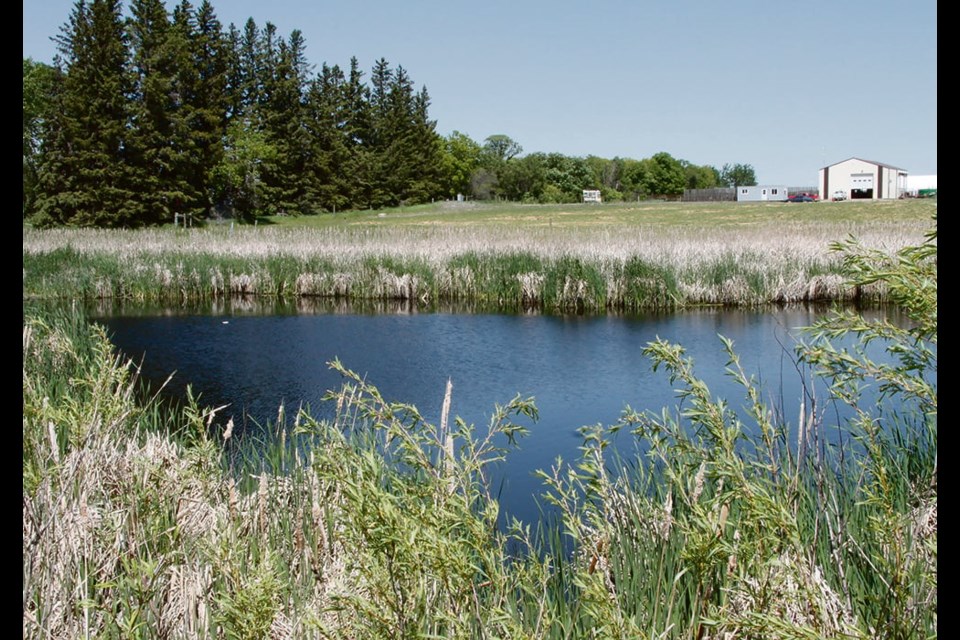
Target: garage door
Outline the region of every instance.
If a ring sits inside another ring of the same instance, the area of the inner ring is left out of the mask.
[[[854,199],[860,198],[865,199],[873,198],[874,186],[874,173],[859,173],[851,175],[851,198]]]

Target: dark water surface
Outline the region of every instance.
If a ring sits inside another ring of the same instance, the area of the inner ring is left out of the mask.
[[[820,313],[804,307],[761,311],[712,309],[632,316],[581,316],[426,313],[275,312],[264,315],[236,310],[116,313],[93,318],[107,327],[117,347],[143,364],[143,373],[150,381],[162,381],[175,371],[170,391],[181,394],[188,382],[206,405],[230,404],[224,414],[249,430],[275,418],[282,402],[291,416],[300,405],[309,405],[315,417],[329,416],[333,409],[320,400],[327,391],[339,387],[343,379],[326,364],[335,358],[379,388],[386,399],[415,404],[429,421],[438,421],[447,378],[453,382],[452,413],[479,426],[487,424],[494,403],[505,403],[518,394],[534,397],[541,417],[499,473],[502,509],[527,521],[537,519],[536,497],[544,490],[532,471],[551,467],[558,455],[571,462],[578,454],[579,426],[616,422],[625,406],[659,412],[662,407],[675,405],[675,395],[664,372],[654,372],[641,350],[656,337],[683,344],[713,393],[727,398],[734,407],[743,405],[743,392],[724,375],[727,359],[717,334],[732,339],[746,371],[763,380],[765,392],[794,421],[800,406],[802,383],[792,353],[799,327],[812,324]],[[627,452],[633,446],[628,433],[618,435],[618,448]]]

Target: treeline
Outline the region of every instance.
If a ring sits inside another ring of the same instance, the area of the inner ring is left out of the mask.
[[[176,213],[198,219],[222,215],[249,221],[260,215],[302,214],[414,204],[458,195],[535,202],[578,202],[584,189],[600,189],[607,200],[679,195],[684,189],[756,183],[750,165],[697,166],[661,152],[646,160],[567,157],[558,153],[522,155],[522,147],[505,135],[490,135],[482,144],[457,131],[443,139],[429,115],[430,98],[425,86],[417,89],[407,70],[379,59],[367,75],[354,57],[346,68],[325,63],[317,70],[307,62],[304,35],[298,30],[283,38],[271,23],[223,27],[208,0],[196,7],[184,0],[168,11],[163,0],[132,0],[126,16],[119,0],[78,0],[57,39],[59,54],[52,66],[24,59],[23,215],[37,225],[136,227],[173,221]]]
[[[306,58],[304,36],[297,30],[282,38],[271,23],[260,28],[251,18],[242,29],[222,27],[209,1],[195,7],[183,0],[169,14],[162,0],[133,0],[126,18],[117,0],[78,1],[58,39],[60,58],[46,73],[25,62],[25,88],[29,75],[47,100],[29,133],[25,90],[24,175],[24,211],[41,223],[107,226],[139,226],[172,220],[175,213],[205,216],[223,211],[242,218],[268,214],[390,206],[406,202],[422,202],[441,195],[442,141],[428,115],[430,100],[426,88],[416,89],[408,71],[380,59],[367,79],[354,58],[347,69],[325,65],[314,75]]]
[[[642,161],[629,158],[571,157],[556,153],[533,153],[521,156],[522,147],[505,135],[489,136],[482,147],[468,137],[455,131],[446,141],[448,154],[456,158],[458,153],[468,159],[459,175],[470,176],[457,185],[459,192],[481,199],[500,198],[513,201],[540,203],[559,203],[580,201],[584,189],[599,190],[604,201],[633,200],[655,197],[680,197],[685,189],[699,189],[757,184],[753,168],[746,164],[725,165],[720,169],[707,165],[699,166],[661,151]]]

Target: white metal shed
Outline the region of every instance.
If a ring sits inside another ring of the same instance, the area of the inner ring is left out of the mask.
[[[907,180],[908,172],[904,169],[887,164],[862,159],[854,157],[819,169],[819,192],[825,198],[839,191],[843,191],[849,199],[898,199],[907,191]]]

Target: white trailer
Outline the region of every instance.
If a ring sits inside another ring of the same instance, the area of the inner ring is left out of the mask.
[[[737,201],[785,201],[788,196],[788,192],[787,187],[779,185],[760,185],[758,186],[745,186],[737,187]]]

